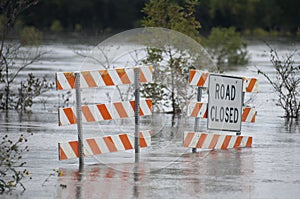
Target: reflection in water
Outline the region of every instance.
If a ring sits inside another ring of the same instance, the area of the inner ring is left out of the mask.
[[[139,186],[142,180],[142,176],[144,175],[144,168],[143,164],[122,164],[117,169],[115,164],[114,168],[107,165],[97,165],[84,169],[83,172],[78,172],[78,170],[66,169],[61,169],[63,175],[58,178],[58,182],[60,185],[58,189],[58,198],[65,198],[75,199],[88,198],[90,199],[95,198],[140,198],[140,188]]]
[[[182,157],[186,165],[184,170],[184,175],[189,176],[190,180],[186,183],[186,187],[190,191],[186,191],[193,196],[197,195],[200,196],[204,196],[207,194],[217,193],[226,190],[226,192],[248,192],[248,190],[253,188],[253,184],[249,183],[248,179],[251,175],[254,168],[253,163],[253,158],[252,151],[247,149],[240,150],[211,151],[205,151],[199,152],[195,154],[186,154]]]
[[[284,130],[285,132],[294,133],[300,133],[300,128],[299,121],[295,119],[290,119],[286,118],[285,121],[284,128],[285,126]]]

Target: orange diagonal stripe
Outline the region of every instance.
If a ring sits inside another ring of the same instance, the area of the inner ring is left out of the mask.
[[[128,77],[127,73],[126,73],[125,69],[121,68],[120,69],[116,69],[116,71],[123,84],[130,84],[131,83],[129,78]]]
[[[134,111],[135,111],[135,101],[130,101],[131,106]],[[143,116],[144,114],[140,106],[139,112],[140,116]]]
[[[205,142],[207,135],[208,134],[201,134],[201,135],[197,143],[196,148],[202,148],[204,142]]]
[[[115,107],[115,108],[117,111],[121,119],[122,118],[128,118],[128,116],[125,109],[124,108],[123,104],[120,102],[115,102],[117,103],[113,103]]]
[[[116,152],[117,150],[117,149],[111,137],[112,136],[106,136],[108,137],[103,137],[103,139],[106,144],[106,145],[110,152]]]
[[[242,116],[242,120],[244,123],[247,119],[249,113],[251,109],[250,107],[245,107],[243,110]]]
[[[147,82],[147,81],[146,77],[145,77],[143,72],[141,68],[140,70],[140,82]]]
[[[88,123],[89,122],[94,122],[95,120],[94,116],[93,115],[90,110],[89,106],[85,105],[87,106],[82,106],[82,112]]]
[[[112,118],[110,114],[105,105],[106,104],[98,104],[96,105],[104,120],[111,120]]]
[[[97,85],[95,81],[90,72],[91,71],[85,71],[81,72],[81,73],[85,80],[88,85],[88,87],[97,87]]]
[[[59,81],[57,79],[56,83],[57,87],[57,90],[63,90],[63,89]]]
[[[72,124],[76,124],[77,120],[75,114],[72,109],[73,108],[68,107],[70,108],[63,108],[63,110],[68,119],[71,125]]]
[[[76,141],[72,141],[68,143],[70,144],[68,145],[70,145],[72,149],[75,154],[76,157],[79,157],[79,155],[78,142]]]
[[[140,132],[140,147],[147,147],[147,144],[144,137],[143,136],[142,132]]]
[[[252,137],[248,137],[246,144],[246,147],[251,147],[252,145]]]
[[[96,142],[95,139],[91,138],[92,139],[86,139],[87,142],[93,153],[93,155],[101,154],[101,151]]]
[[[196,72],[196,70],[190,70],[189,77],[189,83],[191,83],[193,79]]]
[[[196,117],[197,117],[202,105],[201,103],[196,103],[193,110],[191,114],[191,116]]]
[[[243,138],[243,136],[237,136],[236,141],[233,147],[234,148],[238,148],[240,145]]]
[[[73,72],[64,72],[64,75],[67,80],[69,84],[72,89],[75,88],[75,77]]]
[[[232,136],[230,135],[226,135],[222,145],[221,148],[222,149],[227,149],[230,142]]]
[[[202,73],[200,77],[200,81],[199,79],[197,86],[202,87],[203,87],[207,78],[208,74],[209,73]]]
[[[255,113],[254,113],[252,118],[251,121],[253,124],[255,122],[256,116],[256,110]]]
[[[99,70],[99,72],[106,86],[110,86],[114,85],[114,83],[109,74],[107,70]]]
[[[246,90],[246,92],[252,92],[253,88],[256,83],[257,79],[253,78],[251,78],[250,82],[247,87]]]
[[[125,149],[126,150],[133,149],[132,145],[131,144],[127,135],[128,134],[120,134],[119,137]]]
[[[190,132],[188,133],[187,134],[184,140],[183,146],[185,147],[189,147],[190,144],[195,134],[195,133]]]
[[[220,136],[221,135],[214,135],[208,148],[212,149],[215,148],[216,145]]]
[[[61,144],[58,144],[59,150],[59,160],[64,160],[68,159],[68,158],[60,145]]]
[[[152,99],[146,99],[146,102],[151,112],[152,112]]]

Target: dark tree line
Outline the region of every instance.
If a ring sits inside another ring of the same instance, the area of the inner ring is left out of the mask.
[[[43,31],[50,31],[52,26],[55,21],[61,25],[63,31],[71,32],[76,30],[93,33],[112,32],[133,28],[141,26],[140,21],[144,16],[141,11],[145,4],[148,0],[53,0],[40,0],[39,4],[25,11],[22,15],[22,21],[24,25],[32,25]],[[199,4],[196,8],[195,16],[202,24],[201,32],[208,32],[214,27],[227,27],[234,26],[239,32],[252,31],[258,28],[268,31],[276,31],[282,33],[289,33],[294,34],[299,32],[300,11],[299,13],[300,0],[226,0],[199,0]],[[184,0],[169,0],[180,3]]]

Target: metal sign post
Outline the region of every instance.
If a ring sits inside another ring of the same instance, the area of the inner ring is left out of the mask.
[[[134,71],[134,80],[135,98],[135,108],[134,106],[135,114],[135,163],[139,162],[140,144],[140,113],[139,115],[140,109],[140,93],[139,89],[140,77],[140,70],[139,68],[135,68]]]
[[[200,102],[201,102],[202,92],[202,87],[197,87],[197,101]],[[199,122],[200,118],[199,117],[195,117],[194,130],[196,132],[200,131],[199,130]],[[192,148],[192,152],[195,153],[197,152],[197,149],[196,148]]]
[[[83,141],[82,130],[82,117],[81,100],[80,82],[80,72],[75,72],[75,83],[76,101],[76,109],[77,121],[78,139],[78,143],[79,161],[79,171],[82,171],[84,166],[83,151],[83,144],[82,139]]]

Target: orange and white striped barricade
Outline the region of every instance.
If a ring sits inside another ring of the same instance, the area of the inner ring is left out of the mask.
[[[211,133],[191,132],[184,132],[184,141],[183,146],[186,147],[194,148],[211,149],[227,149],[245,147],[251,147],[252,143],[252,137],[246,136],[233,135],[215,134]]]
[[[131,133],[126,133],[122,134],[118,134],[94,138],[85,139],[83,142],[83,155],[88,156],[99,155],[105,153],[109,153],[134,149],[134,135]],[[59,143],[59,160],[65,160],[79,157],[78,145],[78,141],[68,141],[70,142]],[[140,147],[146,147],[151,146],[151,131],[140,131]]]
[[[83,156],[96,155],[103,153],[120,151],[124,150],[135,149],[135,160],[138,161],[140,144],[144,147],[151,145],[151,135],[148,130],[144,136],[144,132],[140,132],[139,121],[140,116],[148,115],[152,115],[152,103],[151,99],[146,99],[140,100],[139,84],[152,81],[152,66],[140,66],[142,67],[126,68],[121,68],[102,70],[71,72],[60,72],[56,73],[57,90],[75,89],[76,93],[76,107],[59,108],[59,126],[64,125],[77,124],[78,137],[78,141],[73,141],[65,143],[59,143],[59,159],[62,160],[72,158],[79,158],[79,169],[83,163]],[[109,86],[127,85],[125,84],[134,84],[135,93],[135,100],[133,101],[117,102],[104,104],[100,104],[81,106],[81,94],[80,89],[89,88],[95,88]],[[127,118],[135,117],[135,135],[125,134],[106,136],[99,138],[83,139],[82,130],[82,123]],[[132,142],[134,137],[134,147]]]
[[[93,122],[97,122],[107,120],[121,119],[130,118],[134,117],[134,113],[135,101],[125,101],[110,103],[101,104],[85,105],[81,107],[82,111],[82,122],[84,123]],[[67,107],[63,108],[59,108],[59,126],[69,125],[77,123],[76,107]],[[152,114],[152,99],[140,99],[140,116],[147,116]]]
[[[251,147],[252,143],[252,137],[240,136],[241,125],[238,128],[236,124],[232,130],[236,131],[236,135],[228,135],[205,133],[199,133],[199,118],[209,118],[210,114],[212,120],[213,116],[208,110],[211,104],[201,102],[202,92],[202,88],[208,88],[208,89],[209,99],[215,91],[215,98],[218,100],[211,101],[215,103],[223,97],[219,95],[221,90],[225,92],[227,97],[222,103],[222,106],[232,105],[231,102],[224,101],[229,99],[231,92],[233,92],[235,97],[242,103],[235,105],[240,107],[240,111],[239,120],[235,121],[255,123],[256,113],[255,108],[244,106],[244,97],[245,93],[254,92],[258,92],[258,82],[256,78],[236,77],[222,75],[212,74],[208,72],[197,70],[190,70],[190,76],[189,81],[190,85],[198,87],[197,102],[191,102],[188,106],[188,116],[195,117],[194,132],[184,132],[184,147],[191,147],[193,152],[196,152],[196,148],[221,149],[244,147]],[[225,130],[230,131],[230,125],[215,125],[216,127],[212,129],[212,123],[206,128],[216,130]],[[221,121],[223,122],[225,114],[232,114],[231,112],[225,113],[225,107],[221,107],[219,111],[221,115]],[[216,107],[211,107],[211,111],[214,110],[216,115],[218,113]],[[220,84],[223,84],[227,82],[227,87],[221,88]],[[230,84],[235,84],[233,91],[228,85]],[[212,86],[210,86],[210,81],[213,81]],[[210,87],[213,91],[209,91]],[[239,112],[237,108],[235,112]],[[214,118],[216,122],[218,118]]]
[[[100,70],[84,71],[79,71],[80,77],[80,88],[96,88],[108,86],[113,86],[130,84],[134,84],[134,72],[135,68],[117,68],[113,69]],[[75,89],[75,72],[56,72],[56,80],[57,90]],[[152,66],[142,66],[138,68],[140,72],[139,82],[143,83],[152,82]]]

